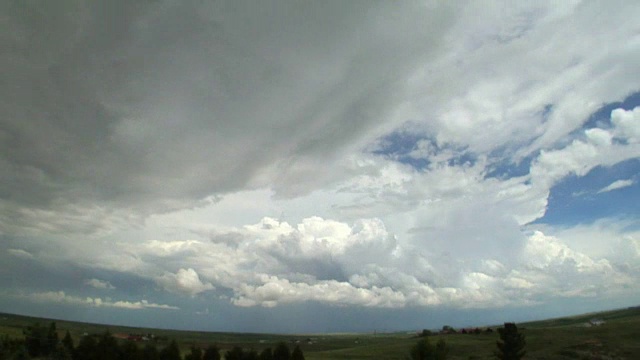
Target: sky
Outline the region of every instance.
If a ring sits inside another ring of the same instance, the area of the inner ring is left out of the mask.
[[[511,2],[471,1],[294,1],[62,0],[58,1],[0,1],[0,286],[0,311],[81,321],[166,328],[218,331],[295,333],[413,330],[427,328],[472,326],[539,319],[640,304],[640,22],[640,8],[632,2],[559,1]]]

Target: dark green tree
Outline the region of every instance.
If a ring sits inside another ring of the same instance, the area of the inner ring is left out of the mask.
[[[291,354],[291,360],[305,360],[304,354],[298,345],[297,344]]]
[[[97,342],[94,336],[83,336],[80,340],[72,355],[73,360],[98,360],[97,355]]]
[[[500,339],[497,343],[497,349],[494,354],[498,359],[507,360],[518,360],[523,358],[526,353],[524,349],[526,344],[525,337],[518,329],[515,323],[504,323],[504,327],[498,329]]]
[[[225,354],[224,359],[227,360],[243,360],[244,356],[245,356],[244,352],[242,348],[238,346],[234,346],[231,350],[226,351]]]
[[[205,360],[221,360],[221,357],[219,348],[215,345],[211,345],[209,346],[208,346],[203,355],[202,359]]]
[[[265,348],[260,354],[259,359],[262,360],[273,360],[273,352],[271,348]]]
[[[54,352],[57,347],[59,340],[55,322],[52,322],[50,325],[47,333],[46,350],[45,349],[46,354],[50,354]]]
[[[226,351],[224,358],[226,360],[259,360],[259,355],[255,350],[251,349],[247,351],[243,350],[240,346],[235,346],[230,350]]]
[[[141,358],[143,360],[159,360],[159,353],[154,343],[147,343],[143,349],[142,351]],[[219,360],[221,359],[217,359],[215,360]]]
[[[142,360],[142,351],[135,342],[131,341],[126,341],[120,345],[120,355],[119,360]]]
[[[436,342],[435,355],[435,359],[438,360],[443,360],[447,359],[449,352],[449,348],[446,343],[443,339],[439,339],[437,343]]]
[[[168,345],[160,351],[159,356],[159,360],[181,360],[180,350],[175,340],[172,340],[169,345]]]
[[[444,340],[440,339],[435,347],[431,344],[428,337],[423,337],[413,346],[410,352],[410,356],[412,360],[443,360],[447,359],[449,349]]]
[[[412,360],[422,360],[431,359],[434,351],[433,347],[429,341],[428,337],[424,337],[416,343],[412,348],[410,354]]]
[[[21,339],[13,339],[6,335],[0,338],[0,359],[4,360],[5,359],[29,359],[29,355],[26,349],[25,341]]]
[[[245,352],[243,358],[243,360],[259,360],[259,356],[257,352],[255,350],[251,349],[250,350]]]
[[[10,339],[6,335],[0,338],[0,359],[5,360],[3,359],[7,359],[11,356],[12,352]]]
[[[273,352],[273,359],[276,360],[289,360],[290,358],[290,352],[289,348],[285,342],[279,342],[275,348]]]
[[[25,339],[25,346],[28,353],[30,357],[34,357],[45,356],[49,355],[50,349],[48,345],[48,330],[44,327],[38,323],[35,324],[24,329],[23,332]]]
[[[198,347],[192,346],[190,349],[190,353],[186,355],[184,359],[187,360],[202,360],[202,350]]]
[[[74,350],[74,345],[73,340],[71,336],[69,331],[67,330],[64,337],[62,341],[62,345],[66,348],[69,353],[72,354]]]
[[[49,356],[49,360],[72,360],[72,352],[71,352],[61,343],[60,343],[56,345],[56,346]]]
[[[27,350],[25,350],[27,349],[23,347],[18,349],[14,352],[11,359],[14,360],[29,360],[30,358]]]
[[[107,330],[100,336],[97,342],[96,347],[96,351],[95,356],[97,360],[118,360],[120,356],[120,350],[116,338]]]
[[[458,332],[454,329],[454,328],[448,325],[444,325],[441,332],[450,334]]]

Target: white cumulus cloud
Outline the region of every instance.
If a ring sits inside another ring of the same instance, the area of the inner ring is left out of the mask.
[[[112,290],[116,288],[109,282],[93,278],[85,281],[85,284],[98,289]]]
[[[20,294],[19,297],[31,301],[46,303],[52,303],[67,304],[79,306],[100,307],[107,307],[139,310],[149,308],[169,310],[178,310],[178,307],[164,304],[153,303],[146,300],[134,301],[135,302],[120,300],[103,300],[102,298],[84,297],[86,298],[66,294],[64,291],[49,291],[47,292],[40,292],[25,294]]]
[[[157,283],[163,287],[166,290],[171,292],[193,296],[205,291],[214,289],[214,286],[210,283],[201,281],[197,272],[191,268],[186,269],[179,269],[177,273],[166,273],[157,279]]]

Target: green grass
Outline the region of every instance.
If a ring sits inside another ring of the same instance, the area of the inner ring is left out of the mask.
[[[259,351],[267,347],[273,347],[280,341],[285,341],[292,346],[299,344],[307,360],[350,359],[406,359],[411,348],[418,340],[415,336],[405,333],[375,334],[348,334],[286,335],[184,331],[111,326],[55,320],[61,337],[68,329],[76,343],[83,333],[96,334],[108,330],[112,333],[151,333],[164,339],[174,339],[180,344],[183,354],[187,352],[190,346],[206,347],[210,344],[216,344],[224,350],[236,346]],[[632,308],[517,324],[524,333],[527,341],[527,359],[640,359],[640,308]],[[491,359],[498,336],[496,332],[478,334],[434,335],[429,338],[434,345],[440,338],[444,339],[450,347],[450,359]],[[46,325],[53,320],[6,314],[0,314],[0,334],[18,338],[22,337],[22,329],[37,322]],[[585,327],[584,324],[594,318],[603,319],[605,324],[595,327]]]

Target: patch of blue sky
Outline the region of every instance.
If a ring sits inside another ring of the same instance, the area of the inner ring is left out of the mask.
[[[513,155],[516,151],[513,145],[508,145],[497,148],[489,154],[490,163],[489,168],[485,178],[491,178],[506,179],[523,176],[529,174],[531,163],[539,154],[538,150],[524,157],[514,158]],[[553,110],[553,104],[546,104],[539,113],[543,119],[543,123],[547,121]],[[527,143],[520,144],[517,146],[523,148],[533,143],[536,139],[532,139]]]
[[[571,225],[591,223],[599,219],[615,217],[624,218],[637,218],[640,212],[640,159],[631,159],[610,167],[596,167],[583,177],[571,176],[566,178],[551,189],[547,210],[544,216],[535,222],[553,225]],[[630,185],[608,191],[601,191],[618,180],[632,180]]]
[[[448,160],[448,165],[451,166],[462,166],[464,165],[473,166],[476,162],[478,158],[476,155],[470,152],[463,152],[458,156],[456,156]]]
[[[391,133],[379,139],[378,148],[372,151],[373,154],[397,161],[411,166],[417,170],[422,170],[428,167],[432,162],[429,155],[436,155],[445,150],[453,150],[457,155],[447,160],[449,166],[474,165],[478,157],[462,148],[454,148],[447,146],[444,147],[438,146],[436,141],[432,138],[422,133],[412,132],[402,129]],[[428,144],[429,152],[419,147]],[[421,150],[426,153],[420,154]]]
[[[640,105],[640,91],[628,95],[623,101],[605,104],[589,116],[582,125],[582,126],[574,130],[566,137],[555,144],[552,148],[557,149],[564,147],[575,139],[583,139],[585,136],[585,130],[595,128],[607,129],[611,128],[611,112],[616,109],[621,108],[627,110],[631,110]],[[553,105],[549,104],[542,109],[541,114],[545,122],[553,111]],[[620,141],[615,139],[614,138],[613,142]]]
[[[498,160],[489,166],[491,167],[484,178],[496,178],[505,180],[510,178],[523,176],[529,174],[531,163],[538,154],[536,153],[515,161],[511,158],[497,154],[504,151],[504,150],[492,153],[489,158]]]
[[[413,133],[403,129],[394,131],[386,135],[379,140],[380,147],[372,152],[375,154],[380,155],[388,155],[407,154],[415,149],[419,141],[424,140],[428,140],[435,144],[434,140],[426,138],[423,134],[417,133]]]
[[[524,158],[515,160],[507,156],[514,149],[505,147],[493,151],[488,157],[494,161],[486,175],[485,178],[492,178],[507,179],[527,175],[530,169],[531,163],[538,155],[538,152],[533,153]],[[597,127],[606,129],[611,126],[610,119],[611,111],[618,108],[622,108],[626,110],[630,110],[640,105],[640,91],[630,95],[622,101],[605,105],[591,115],[589,117],[583,126],[572,134],[569,138],[584,138],[584,130]],[[542,116],[545,121],[549,117],[553,110],[553,105],[548,104],[541,111]],[[559,147],[567,144],[558,144]]]
[[[607,104],[602,107],[591,115],[587,120],[583,126],[583,129],[587,129],[596,127],[603,128],[607,128],[611,126],[610,120],[611,112],[618,108],[622,108],[626,110],[631,110],[636,107],[640,105],[640,90],[626,97],[623,101]]]
[[[427,157],[417,156],[413,154],[418,148],[420,141],[427,141],[435,148],[437,148],[434,140],[427,137],[423,134],[410,132],[403,129],[386,135],[380,139],[378,148],[372,151],[373,154],[397,161],[411,166],[416,169],[421,170],[425,168],[431,163]]]
[[[422,170],[428,167],[431,163],[428,159],[424,158],[416,158],[409,156],[400,156],[396,158],[397,161],[403,164],[409,165],[415,169],[420,170]]]

